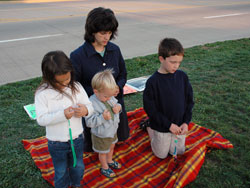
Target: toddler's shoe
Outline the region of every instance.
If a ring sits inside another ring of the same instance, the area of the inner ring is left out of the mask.
[[[120,169],[121,168],[121,164],[115,161],[112,162],[114,163],[108,163],[108,166],[114,169]]]
[[[107,177],[110,178],[116,177],[116,175],[113,171],[113,170],[109,168],[107,169],[105,169],[101,168],[100,170],[101,174],[102,174]]]

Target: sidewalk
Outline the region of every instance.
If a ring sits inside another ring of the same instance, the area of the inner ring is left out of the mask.
[[[52,50],[63,50],[67,55],[83,43],[84,25],[86,16],[91,9],[101,6],[113,9],[119,22],[118,35],[114,42],[119,46],[125,59],[157,53],[158,44],[160,40],[166,37],[171,37],[176,38],[182,42],[184,48],[220,41],[231,40],[250,37],[249,33],[250,29],[249,18],[250,20],[250,3],[243,0],[238,0],[236,4],[235,0],[209,1],[180,0],[176,2],[169,0],[144,0],[140,1],[122,0],[26,0],[22,1],[0,1],[0,23],[1,27],[0,44],[0,85],[41,76],[41,60],[44,54]],[[236,15],[234,16],[215,17],[219,15]]]

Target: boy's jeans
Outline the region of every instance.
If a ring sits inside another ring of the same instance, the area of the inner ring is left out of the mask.
[[[48,146],[49,152],[52,158],[53,163],[55,172],[54,183],[55,181],[55,188],[67,188],[67,187],[72,185],[76,186],[80,186],[80,182],[82,179],[84,171],[83,154],[83,138],[81,133],[79,137],[73,140],[74,144],[75,151],[76,153],[77,163],[75,169],[73,166],[73,158],[70,141],[66,142],[64,142],[52,141],[48,140]]]

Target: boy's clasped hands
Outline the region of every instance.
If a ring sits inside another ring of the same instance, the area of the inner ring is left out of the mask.
[[[173,123],[172,123],[170,127],[170,130],[173,134],[178,135],[186,135],[188,132],[188,125],[185,123],[183,123],[180,127],[177,125]]]
[[[74,116],[78,118],[83,117],[88,115],[88,110],[85,105],[81,104],[76,104],[78,105],[71,106],[65,109],[64,112],[66,118],[69,119],[73,117],[71,116]]]
[[[104,110],[103,114],[103,118],[106,120],[110,120],[111,119],[111,115],[109,111],[110,110],[105,109],[107,110]],[[117,104],[112,108],[112,109],[114,113],[114,114],[118,114],[120,112],[121,108],[121,106]]]

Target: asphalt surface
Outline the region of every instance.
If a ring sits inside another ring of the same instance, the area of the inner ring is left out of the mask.
[[[157,53],[158,42],[165,37],[174,37],[181,41],[185,48],[212,42],[230,40],[250,37],[250,4],[249,0],[211,0],[207,1],[203,0],[180,0],[176,1],[166,0],[140,0],[136,1],[126,0],[86,0],[60,1],[54,2],[47,0],[35,1],[27,0],[20,2],[0,2],[0,85],[41,76],[40,64],[45,53],[52,50],[63,50],[67,55],[83,43],[84,26],[87,13],[94,8],[101,6],[113,9],[119,22],[119,31],[118,36],[113,42],[119,45],[125,59]]]

